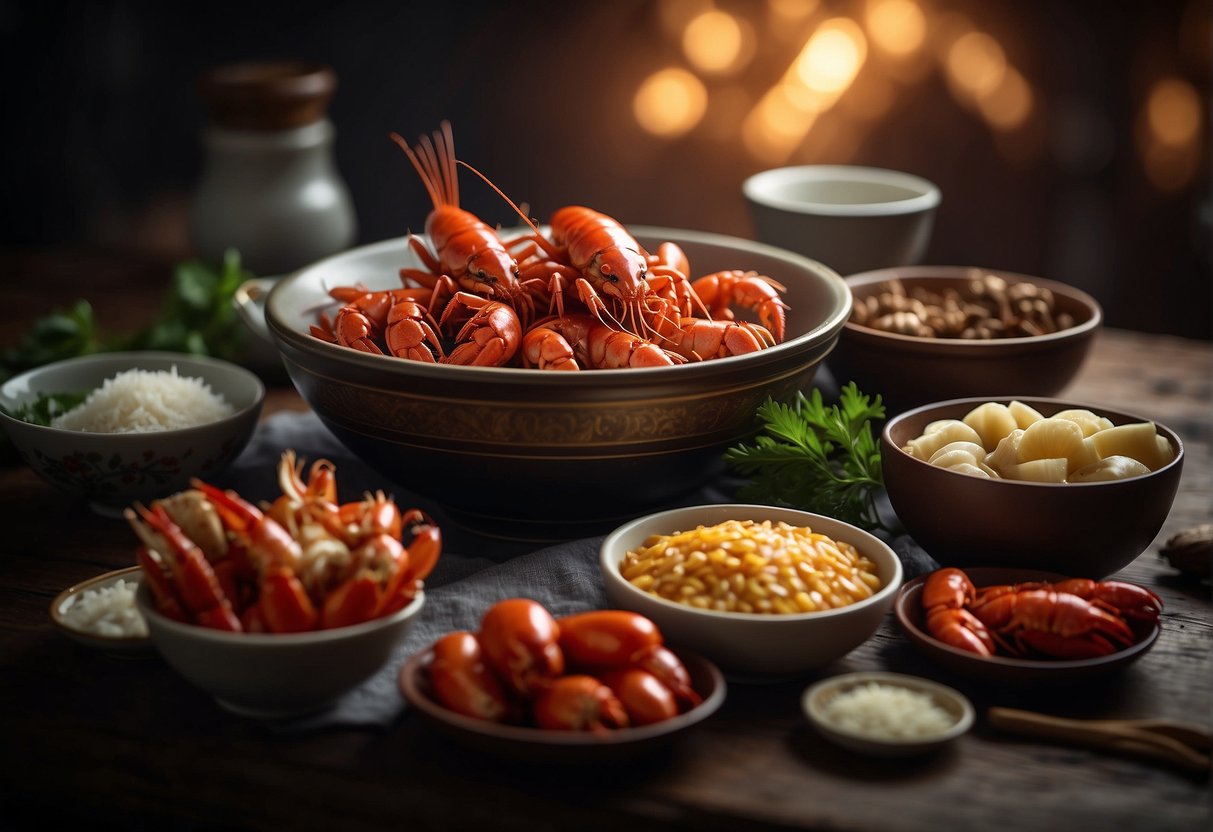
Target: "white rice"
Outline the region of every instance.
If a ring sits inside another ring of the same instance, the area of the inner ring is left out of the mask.
[[[148,633],[146,622],[135,606],[135,593],[139,582],[118,579],[114,584],[96,589],[89,589],[80,594],[63,614],[64,623],[73,629],[86,633],[109,637],[146,637]]]
[[[179,375],[175,364],[170,371],[128,370],[105,381],[102,386],[91,393],[81,405],[53,419],[51,427],[95,433],[134,433],[160,431],[192,427],[213,422],[231,415],[236,411],[222,396],[214,393],[202,379]]]
[[[834,696],[824,707],[825,715],[833,725],[841,730],[881,740],[912,740],[925,739],[945,733],[956,721],[946,710],[935,704],[928,694],[900,687],[869,682]]]

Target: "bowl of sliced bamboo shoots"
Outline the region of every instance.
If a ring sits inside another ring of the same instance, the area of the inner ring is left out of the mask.
[[[1080,402],[1013,396],[1009,397],[957,399],[923,406],[896,416],[885,424],[881,439],[882,469],[891,505],[906,530],[941,566],[996,566],[1049,570],[1080,577],[1103,578],[1124,567],[1153,543],[1169,513],[1178,488],[1184,459],[1184,444],[1176,432],[1145,417]]]

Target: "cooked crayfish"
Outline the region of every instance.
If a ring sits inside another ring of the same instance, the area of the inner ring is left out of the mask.
[[[613,329],[586,312],[542,319],[529,329],[523,338],[523,366],[548,370],[610,369],[633,367],[668,366],[685,361],[683,357],[656,344],[642,339],[630,332]]]
[[[1157,620],[1163,605],[1157,593],[1127,582],[1071,579],[1055,582],[1032,582],[976,588],[962,569],[946,568],[932,573],[924,584],[922,598],[928,632],[948,645],[989,657],[999,653],[1015,656],[1040,655],[1057,658],[1083,658],[1107,655],[1134,644],[1135,632],[1126,619],[1149,623]]]
[[[313,464],[306,482],[292,451],[284,452],[278,471],[283,494],[263,510],[232,492],[195,479],[192,489],[146,506],[138,505],[124,513],[142,544],[136,554],[162,613],[179,620],[232,631],[295,632],[353,624],[396,612],[413,600],[441,553],[441,530],[418,508],[401,513],[392,500],[381,493],[367,494],[362,500],[338,504],[333,465],[322,459]]]
[[[494,721],[529,724],[548,729],[602,732],[615,728],[648,724],[668,719],[702,702],[686,669],[676,655],[663,646],[661,634],[651,620],[634,613],[617,610],[600,610],[556,619],[540,604],[524,597],[499,601],[484,614],[478,632],[452,632],[435,642],[427,673],[436,698],[446,707],[461,714]]]
[[[330,324],[326,316],[321,316],[319,324],[311,327],[312,334],[322,339],[373,354],[385,354],[378,344],[383,343],[391,355],[412,360],[432,362],[445,358],[438,330],[438,323],[430,313],[426,304],[433,295],[432,289],[403,289],[372,292],[358,287],[336,287],[330,290],[331,296],[345,303]]]
[[[744,354],[782,343],[786,331],[784,287],[770,277],[733,268],[691,280],[689,259],[679,245],[666,241],[650,254],[617,219],[579,204],[560,208],[552,214],[547,235],[489,179],[455,155],[450,125],[444,121],[441,129],[412,148],[396,133],[390,137],[404,150],[434,203],[425,225],[432,251],[417,237],[409,235],[408,247],[421,260],[422,268],[400,268],[405,289],[370,293],[363,287],[336,287],[330,293],[345,304],[331,322],[323,310],[311,331],[314,336],[355,349],[422,361],[564,370],[664,366]],[[498,232],[458,205],[457,171],[460,164],[476,174],[512,207],[530,231],[506,242]],[[749,313],[758,323],[735,320],[735,311]],[[599,328],[583,326],[582,316],[593,317]]]

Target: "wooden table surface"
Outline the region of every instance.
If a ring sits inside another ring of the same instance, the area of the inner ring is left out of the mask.
[[[732,684],[723,709],[667,751],[621,766],[544,767],[478,755],[442,740],[409,711],[386,731],[335,730],[290,736],[225,712],[155,658],[123,661],[79,645],[52,629],[47,605],[63,587],[133,562],[131,532],[120,522],[103,519],[51,489],[21,464],[0,469],[0,666],[2,670],[0,828],[32,828],[75,819],[106,828],[423,829],[427,828],[558,829],[872,829],[887,830],[1099,828],[1193,830],[1211,827],[1210,781],[1160,764],[999,734],[985,723],[984,709],[997,704],[1080,718],[1164,717],[1213,724],[1213,623],[1208,586],[1182,579],[1157,555],[1158,544],[1180,529],[1213,520],[1210,414],[1213,348],[1206,343],[1106,330],[1066,397],[1166,422],[1184,438],[1188,454],[1179,496],[1156,543],[1118,576],[1157,590],[1166,603],[1162,634],[1151,652],[1118,674],[1059,688],[989,687],[945,673],[916,652],[890,616],[871,640],[819,674],[777,684]],[[884,761],[855,756],[828,744],[805,724],[797,704],[805,685],[828,674],[885,668],[933,678],[963,690],[979,709],[977,727],[940,755]],[[24,320],[9,311],[0,322],[0,347],[11,345]],[[291,389],[275,389],[266,409],[305,408]]]

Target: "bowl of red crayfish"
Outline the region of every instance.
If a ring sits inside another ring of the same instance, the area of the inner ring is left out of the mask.
[[[657,626],[644,616],[618,609],[595,610],[557,617],[533,599],[513,598],[498,602],[486,611],[476,631],[455,631],[438,638],[430,648],[411,657],[400,669],[399,682],[403,695],[437,731],[465,745],[496,754],[535,761],[599,762],[634,756],[666,745],[714,713],[725,699],[726,684],[719,668],[697,654],[668,646]]]
[[[453,147],[447,132],[414,163],[435,203],[421,234],[387,240],[331,256],[276,282],[264,300],[264,321],[296,388],[328,428],[357,455],[386,476],[439,503],[461,524],[499,536],[560,540],[604,531],[700,486],[723,469],[723,451],[755,430],[754,412],[769,396],[786,402],[811,382],[818,367],[834,347],[851,310],[851,295],[842,279],[828,267],[793,252],[726,235],[634,225],[583,205],[541,207],[540,225],[521,214],[517,231],[501,231],[458,208]]]
[[[1148,653],[1159,636],[1163,600],[1151,589],[1125,581],[1073,578],[1053,572],[995,567],[945,568],[918,577],[903,586],[894,603],[894,612],[904,633],[927,657],[955,673],[994,683],[1042,683],[1069,682],[1121,669]]]
[[[283,493],[270,503],[254,504],[237,493],[195,478],[190,489],[129,508],[125,514],[138,542],[135,554],[142,574],[134,602],[147,623],[151,640],[168,665],[195,686],[211,694],[225,709],[254,718],[288,718],[322,710],[375,674],[385,664],[425,604],[424,581],[441,555],[442,537],[439,527],[419,509],[399,509],[393,498],[380,492],[339,503],[335,467],[326,460],[313,460],[306,476],[304,463],[290,449],[283,453],[278,472]]]

